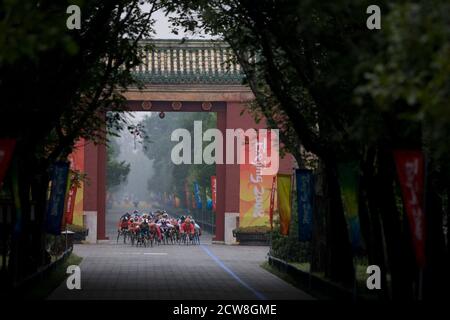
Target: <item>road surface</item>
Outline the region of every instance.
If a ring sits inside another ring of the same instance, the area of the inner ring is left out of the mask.
[[[265,260],[269,248],[258,246],[228,246],[212,243],[210,235],[204,234],[201,245],[161,245],[150,248],[136,247],[125,244],[118,244],[113,240],[96,244],[75,245],[74,253],[82,257],[81,270],[81,290],[68,290],[65,281],[50,295],[49,299],[194,299],[206,300],[211,299],[311,299],[311,297],[260,267]]]

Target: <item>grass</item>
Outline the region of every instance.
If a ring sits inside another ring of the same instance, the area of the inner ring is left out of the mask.
[[[82,262],[82,258],[72,253],[64,262],[58,265],[52,270],[48,272],[45,276],[39,278],[32,282],[32,283],[22,290],[21,295],[24,299],[35,300],[39,300],[46,299],[67,277],[66,271],[68,266],[73,265],[78,265]]]
[[[310,263],[307,262],[303,263],[295,262],[291,262],[293,263],[289,263],[294,266],[300,270],[306,272],[310,272]]]

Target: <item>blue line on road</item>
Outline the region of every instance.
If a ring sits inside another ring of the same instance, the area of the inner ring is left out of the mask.
[[[216,256],[205,246],[201,245],[202,249],[223,269],[242,285],[253,293],[260,300],[267,300],[267,298],[261,293],[253,288],[245,282],[238,276],[229,268]]]

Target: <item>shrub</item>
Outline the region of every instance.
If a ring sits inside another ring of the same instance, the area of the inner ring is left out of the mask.
[[[265,234],[270,232],[270,227],[266,226],[251,226],[247,227],[240,227],[232,231],[235,233],[261,233]]]
[[[294,206],[292,213],[291,225],[290,226],[290,231],[288,235],[282,235],[280,232],[280,227],[278,219],[274,221],[275,225],[271,237],[272,240],[271,245],[271,255],[275,257],[283,260],[289,262],[297,262],[301,263],[310,261],[310,242],[300,242],[298,236],[298,218],[296,212],[296,207]]]
[[[70,231],[77,233],[84,233],[87,231],[87,227],[86,229],[85,227],[71,224],[67,224],[67,230]]]

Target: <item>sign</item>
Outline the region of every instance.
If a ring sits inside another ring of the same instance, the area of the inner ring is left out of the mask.
[[[48,200],[47,208],[47,212],[46,231],[51,234],[59,235],[61,231],[62,218],[64,213],[65,198],[65,194],[67,185],[67,180],[69,169],[69,162],[56,162],[52,167],[50,196]]]
[[[270,223],[270,195],[272,187],[273,175],[269,175],[263,174],[263,170],[267,168],[268,164],[265,155],[267,155],[267,143],[263,142],[254,141],[255,145],[254,149],[257,150],[257,155],[255,160],[240,164],[240,200],[239,205],[240,217],[239,224],[241,227],[256,226],[268,226]],[[241,156],[250,154],[249,149],[250,142],[242,147]]]
[[[310,241],[312,237],[312,217],[313,213],[314,193],[314,181],[313,174],[311,170],[301,169],[297,169],[296,172],[297,197],[298,221],[298,235],[300,241]]]
[[[216,176],[211,176],[211,189],[212,207],[213,211],[216,211],[217,192],[217,183]]]
[[[399,180],[402,192],[403,200],[411,231],[413,245],[415,250],[416,259],[419,267],[423,268],[425,264],[425,239],[426,223],[424,211],[424,180],[425,178],[424,157],[422,152],[417,150],[396,150],[394,154]]]
[[[277,179],[277,188],[278,204],[278,208],[280,220],[280,233],[283,235],[289,235],[289,230],[291,219],[291,184],[292,176],[285,174],[278,174]]]
[[[15,147],[16,141],[15,139],[0,139],[0,187],[1,187],[12,157],[13,152]]]

